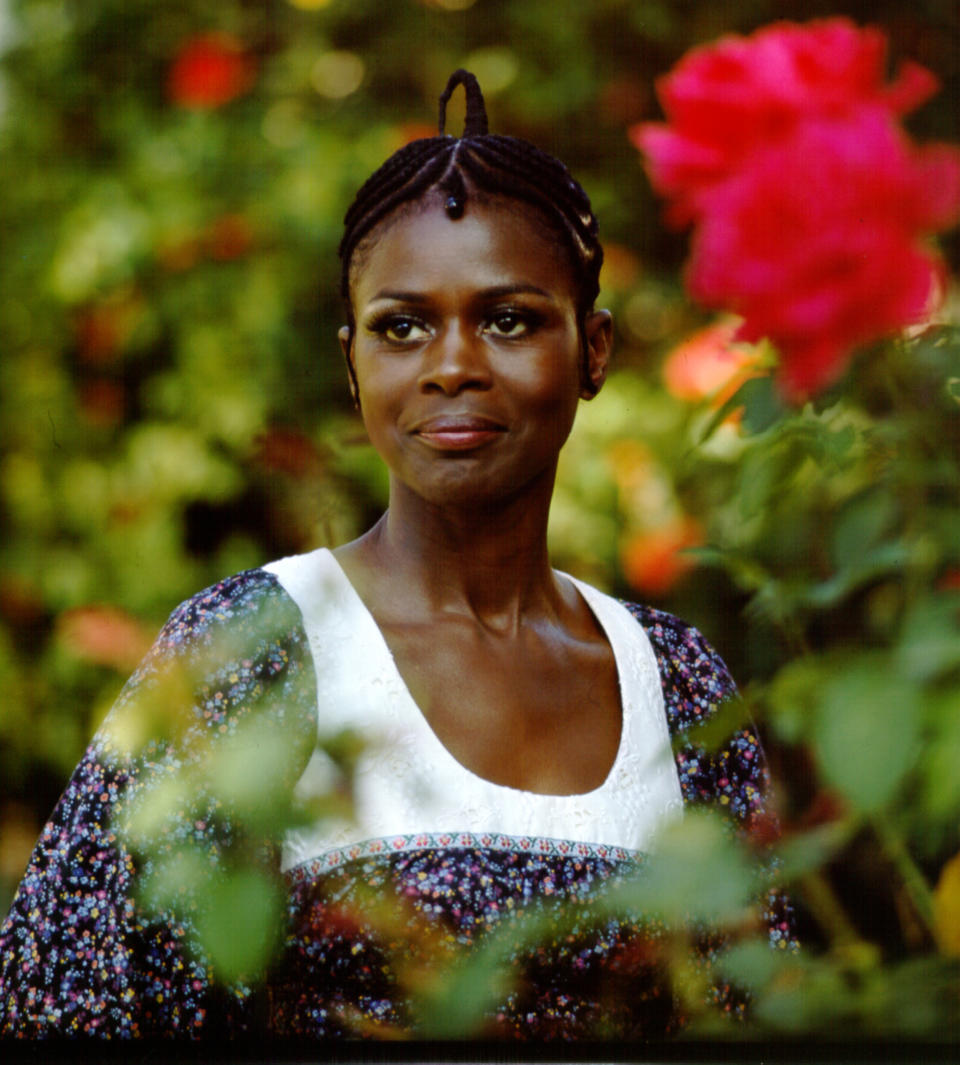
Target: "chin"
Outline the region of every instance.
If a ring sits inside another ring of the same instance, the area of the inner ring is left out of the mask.
[[[511,504],[519,498],[534,494],[538,477],[494,477],[460,479],[434,483],[428,486],[408,487],[428,503],[437,507],[464,510],[482,510],[487,511]]]
[[[432,486],[429,490],[417,493],[428,503],[437,507],[465,510],[476,509],[488,509],[515,497],[517,490],[507,491],[498,486],[483,486],[471,485],[454,485]]]
[[[425,463],[418,462],[398,464],[391,469],[391,498],[397,489],[422,500],[429,505],[440,508],[479,509],[487,510],[509,505],[525,495],[531,502],[541,498],[545,486],[549,495],[552,490],[556,468],[556,453],[540,456],[527,456],[527,462],[503,462],[491,461],[492,456],[478,451],[474,454],[431,459]]]

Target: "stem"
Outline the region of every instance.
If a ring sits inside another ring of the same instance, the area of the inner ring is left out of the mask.
[[[880,817],[874,817],[871,822],[885,854],[894,866],[899,874],[916,911],[931,939],[935,939],[934,905],[933,894],[924,875],[909,852],[900,834],[895,831]]]
[[[805,875],[801,881],[801,896],[820,925],[829,935],[834,947],[845,948],[867,944],[850,920],[830,883],[822,872],[814,871]]]

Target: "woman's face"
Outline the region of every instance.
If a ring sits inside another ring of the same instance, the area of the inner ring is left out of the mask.
[[[360,406],[370,439],[389,467],[392,477],[431,503],[484,503],[521,492],[546,477],[552,485],[558,453],[570,431],[579,397],[584,396],[575,285],[565,249],[512,202],[470,202],[462,219],[448,219],[439,199],[388,223],[356,267],[351,289],[356,331],[341,330],[341,340],[355,373]],[[606,369],[611,334],[609,314],[595,311],[585,322],[590,379],[598,388]]]

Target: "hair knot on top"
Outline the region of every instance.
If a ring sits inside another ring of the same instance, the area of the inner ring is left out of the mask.
[[[451,75],[445,88],[439,99],[438,133],[442,137],[445,133],[447,105],[458,85],[463,85],[466,99],[466,113],[462,137],[467,138],[488,135],[488,121],[484,99],[477,78],[471,73],[461,67]]]

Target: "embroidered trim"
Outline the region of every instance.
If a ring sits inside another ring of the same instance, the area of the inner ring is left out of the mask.
[[[461,832],[457,833],[420,833],[371,839],[331,850],[306,860],[286,871],[285,876],[290,883],[303,883],[352,861],[422,850],[447,849],[484,849],[500,851],[512,851],[545,857],[598,859],[613,862],[637,862],[643,859],[643,853],[618,846],[529,836],[514,836],[502,834]]]

